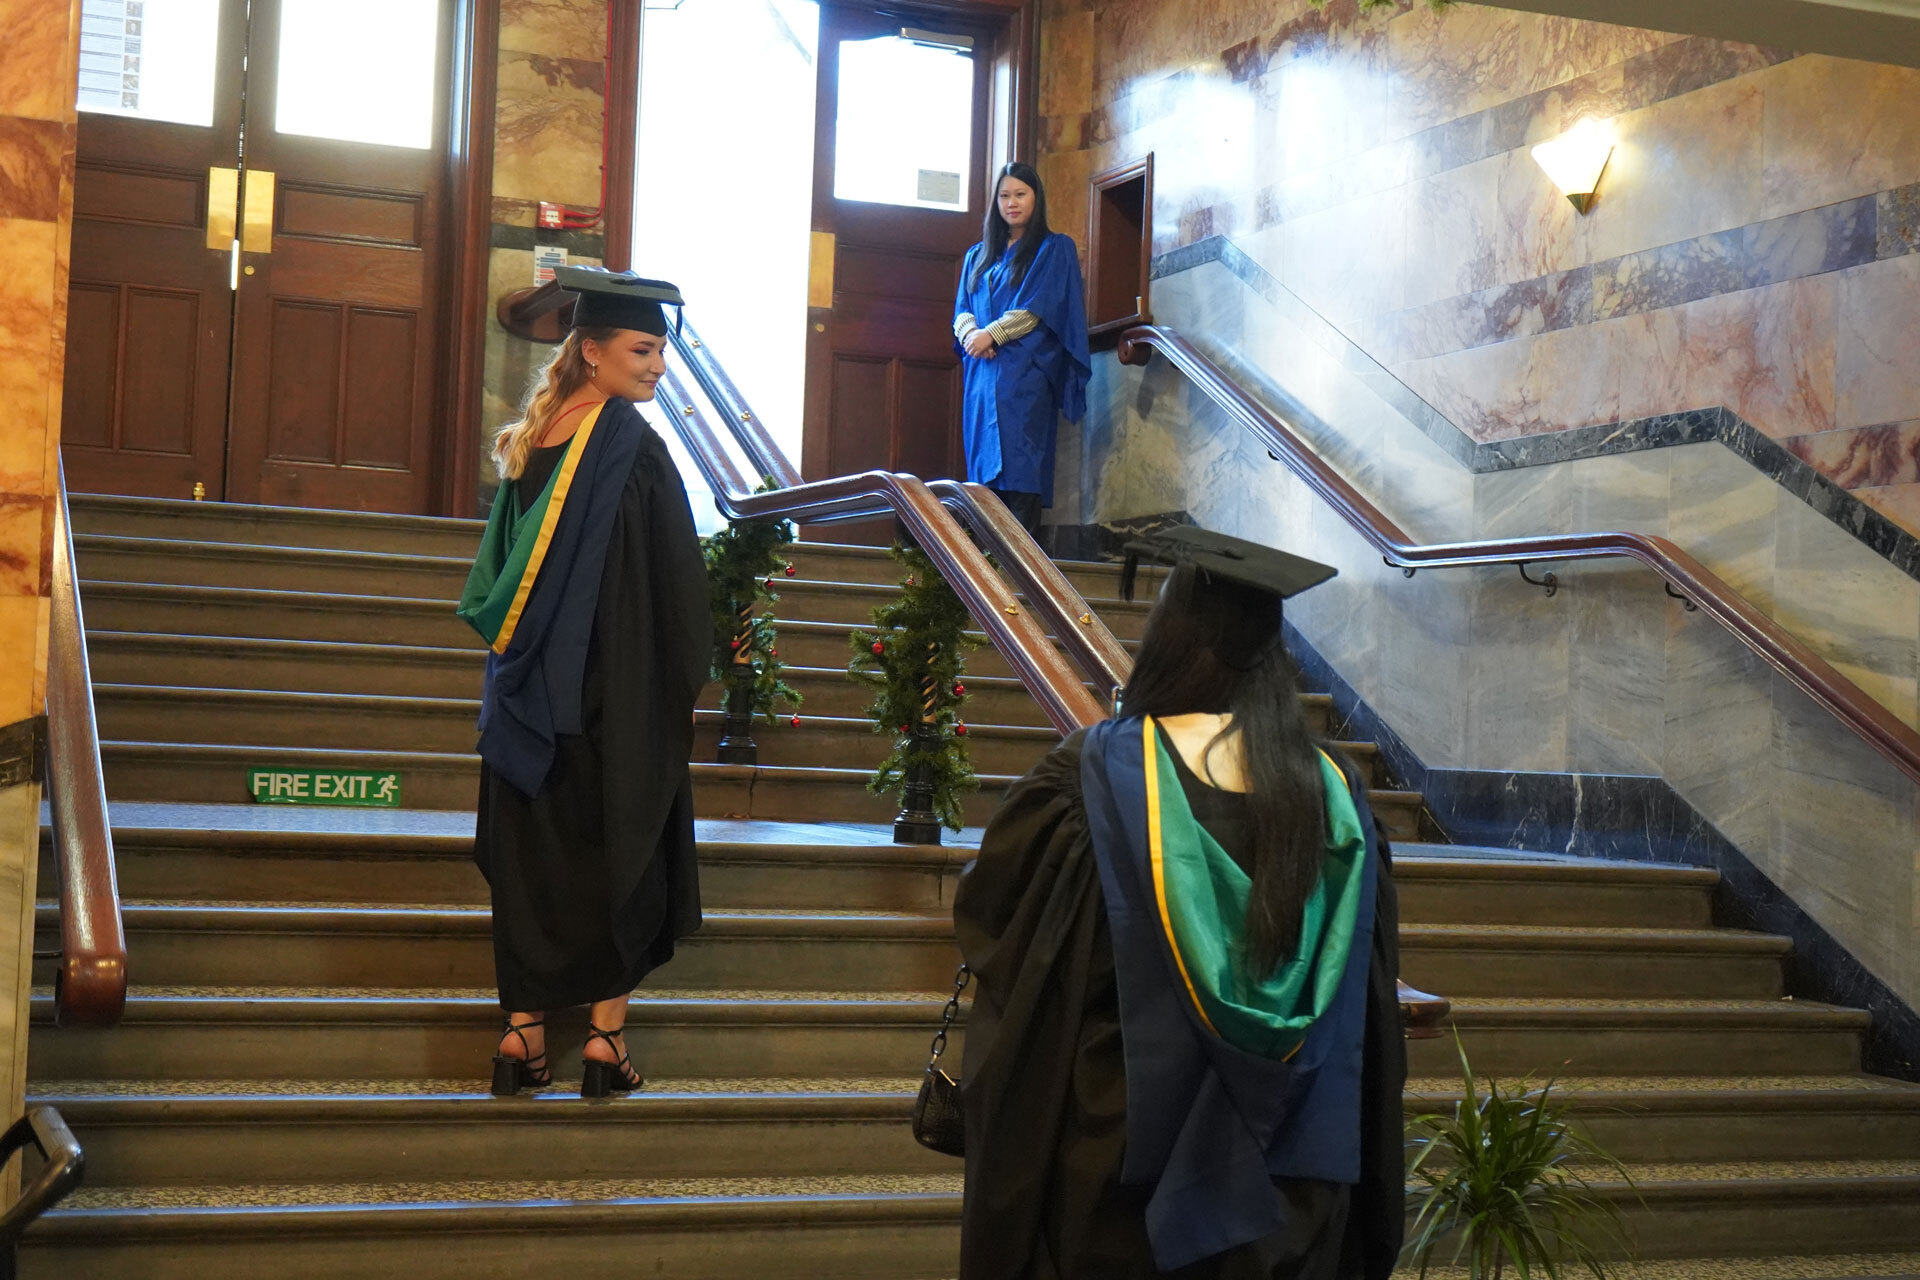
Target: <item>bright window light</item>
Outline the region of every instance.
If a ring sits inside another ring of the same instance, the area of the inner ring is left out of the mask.
[[[839,199],[965,212],[968,208],[974,65],[970,54],[922,44],[897,36],[841,43],[835,161],[835,197]]]
[[[276,128],[279,133],[423,150],[432,146],[439,5],[435,0],[283,0]]]

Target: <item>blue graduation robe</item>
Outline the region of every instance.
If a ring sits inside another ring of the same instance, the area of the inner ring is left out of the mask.
[[[1058,418],[1077,423],[1085,413],[1085,391],[1090,371],[1083,282],[1074,241],[1063,233],[1051,233],[1039,248],[1018,285],[1011,278],[1011,263],[1019,242],[1013,242],[975,286],[973,276],[986,246],[976,242],[964,260],[953,314],[970,313],[982,327],[1011,310],[1027,310],[1041,322],[1033,331],[999,349],[993,359],[973,358],[960,349],[964,376],[963,425],[968,479],[1003,491],[1041,494],[1043,505],[1051,505]]]

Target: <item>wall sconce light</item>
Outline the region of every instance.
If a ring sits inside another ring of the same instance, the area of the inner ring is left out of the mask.
[[[1614,146],[1612,132],[1608,124],[1589,118],[1581,121],[1561,136],[1532,148],[1533,158],[1579,213],[1584,214],[1591,208],[1599,181],[1609,161]]]

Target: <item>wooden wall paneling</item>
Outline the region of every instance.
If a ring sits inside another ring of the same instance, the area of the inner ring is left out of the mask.
[[[611,0],[609,32],[609,91],[605,120],[605,185],[602,215],[605,266],[615,270],[627,270],[631,265],[633,206],[635,196],[641,43],[643,19],[642,0]]]

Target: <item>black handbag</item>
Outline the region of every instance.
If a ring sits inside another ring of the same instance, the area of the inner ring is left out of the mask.
[[[920,1144],[941,1154],[964,1156],[964,1119],[959,1082],[938,1066],[946,1045],[949,1031],[959,1011],[961,996],[970,979],[970,972],[964,962],[957,971],[954,991],[944,1010],[941,1026],[933,1038],[930,1057],[913,1112],[912,1135]]]

